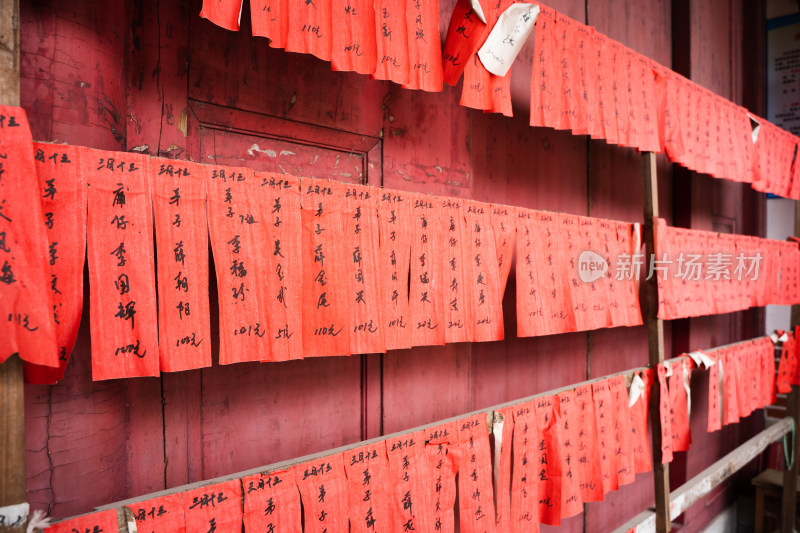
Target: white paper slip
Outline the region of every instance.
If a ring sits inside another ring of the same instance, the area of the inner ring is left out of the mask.
[[[632,380],[631,385],[629,391],[629,407],[635,405],[639,398],[643,396],[645,387],[645,384],[641,377],[637,374],[635,374]]]
[[[540,10],[538,5],[524,3],[518,3],[510,6],[502,13],[487,39],[479,51],[478,55],[485,68],[491,73],[501,77],[506,75],[533,29],[535,22]]]
[[[477,16],[481,22],[486,23],[486,19],[481,6],[479,0],[469,0],[470,6],[472,10]]]

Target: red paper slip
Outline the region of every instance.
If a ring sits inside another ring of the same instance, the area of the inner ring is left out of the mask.
[[[269,320],[265,305],[266,289],[262,280],[267,278],[267,258],[263,251],[268,249],[265,233],[266,221],[261,217],[256,192],[256,181],[252,169],[206,165],[205,170],[207,179],[209,231],[218,285],[220,343],[219,364],[228,364],[247,361],[262,361],[270,358]]]
[[[412,235],[410,272],[410,292],[409,296],[411,339],[413,346],[432,345],[445,345],[447,318],[446,279],[444,275],[447,248],[441,222],[442,212],[435,198],[420,194],[416,194],[411,197]]]
[[[338,454],[294,466],[297,483],[302,499],[304,518],[304,533],[344,532],[348,530],[348,490],[342,454]]]
[[[560,85],[554,52],[555,46],[555,11],[541,4],[539,14],[536,21],[534,33],[534,54],[531,83],[530,125],[541,127],[556,127],[559,121],[560,113],[560,100],[557,95]]]
[[[449,85],[456,85],[466,65],[471,59],[486,26],[477,16],[472,9],[469,0],[458,0],[451,16],[446,36],[443,54],[443,81]]]
[[[584,502],[597,501],[602,501],[604,497],[600,453],[598,445],[595,407],[592,395],[592,387],[589,383],[575,389],[575,401],[578,414],[577,459],[581,498]]]
[[[286,48],[288,29],[288,0],[250,0],[252,32],[253,36],[267,37],[270,41],[269,46],[275,48]]]
[[[514,426],[513,439],[513,465],[512,469],[510,531],[539,531],[540,516],[539,511],[539,499],[544,496],[544,485],[540,481],[540,470],[538,450],[542,437],[537,420],[535,403],[533,401],[513,407]]]
[[[416,0],[406,3],[406,26],[408,45],[409,80],[406,88],[435,92],[441,91],[443,78],[442,67],[442,56],[439,32],[439,3],[432,0]]]
[[[206,204],[206,178],[202,167],[196,163],[150,158],[150,176],[152,181],[158,267],[159,333],[159,358],[161,371],[179,371],[211,366],[211,338],[209,316],[208,230]]]
[[[647,429],[648,425],[648,411],[650,392],[653,380],[653,371],[649,369],[642,372],[640,377],[644,383],[644,388],[641,395],[636,399],[634,404],[629,407],[631,415],[631,422],[632,444],[634,463],[634,470],[636,474],[652,471],[651,454]]]
[[[537,424],[541,431],[539,441],[536,445],[536,478],[539,482],[539,488],[538,511],[541,523],[556,526],[560,525],[561,513],[562,481],[562,457],[558,400],[556,396],[550,396],[535,399]]]
[[[142,533],[159,533],[165,531],[177,533],[182,533],[186,531],[182,493],[177,493],[151,499],[128,506],[134,517],[138,531]]]
[[[381,194],[379,205],[380,243],[380,268],[383,279],[380,303],[383,312],[386,349],[402,349],[411,347],[411,334],[409,300],[409,266],[412,235],[412,224],[411,211],[412,197],[405,193],[384,190]]]
[[[332,69],[338,71],[351,71],[363,74],[371,74],[375,72],[377,59],[375,17],[374,2],[370,0],[331,0],[331,16],[332,30],[331,55]]]
[[[494,491],[496,497],[496,528],[499,532],[512,530],[511,508],[511,501],[512,497],[511,488],[512,481],[513,447],[514,421],[513,415],[514,407],[506,407],[495,411],[492,430],[494,443],[495,466],[500,468],[494,475],[495,482]]]
[[[683,365],[673,364],[673,374],[670,376],[668,385],[669,389],[670,414],[673,452],[688,451],[691,443],[691,438],[688,414],[687,393],[684,383],[684,372]]]
[[[467,249],[467,260],[471,266],[473,287],[472,288],[474,332],[473,341],[482,342],[504,340],[504,328],[502,302],[503,295],[500,289],[497,254],[493,227],[490,220],[490,205],[472,201],[465,201]]]
[[[578,434],[581,429],[579,422],[580,413],[576,398],[576,391],[572,390],[563,392],[558,394],[560,415],[561,456],[562,480],[561,505],[561,517],[565,518],[573,516],[583,511],[583,502],[581,497],[579,463],[580,452]]]
[[[376,531],[390,531],[394,524],[393,511],[391,499],[391,486],[389,482],[389,468],[386,452],[385,441],[379,441],[373,444],[356,448],[343,454],[345,469],[348,480],[348,493],[350,524],[350,531],[354,533],[358,532],[369,533]]]
[[[264,305],[269,321],[270,353],[272,362],[303,358],[303,256],[302,227],[300,201],[300,183],[298,178],[286,175],[256,172],[255,179],[260,216],[263,221],[266,235],[266,287]]]
[[[611,396],[615,411],[613,432],[615,453],[618,460],[618,482],[620,486],[635,482],[635,472],[631,425],[631,414],[628,406],[629,398],[624,375],[618,375],[608,379]]]
[[[203,0],[200,16],[225,29],[233,31],[238,31],[240,22],[242,6],[242,0]]]
[[[724,425],[738,422],[740,418],[739,414],[738,395],[739,378],[735,351],[729,348],[721,351],[721,355],[723,379],[724,409]]]
[[[49,259],[76,254],[77,250],[58,249],[48,238],[46,230],[47,219],[42,215],[42,196],[34,162],[31,136],[25,112],[21,108],[0,106],[0,317],[2,317],[4,334],[0,336],[0,363],[16,352],[23,361],[56,369],[60,366],[54,318]]]
[[[291,470],[257,474],[242,478],[242,486],[244,494],[244,524],[246,533],[269,531],[276,533],[302,533],[301,507],[300,496],[295,477],[296,471]]]
[[[65,533],[102,532],[106,533],[119,531],[118,526],[117,510],[114,509],[90,514],[63,521],[50,526],[45,529],[45,533]]]
[[[499,290],[501,298],[504,295],[511,267],[514,250],[516,243],[516,223],[515,210],[507,206],[491,204],[491,220],[492,228],[495,238],[495,247],[496,251],[498,268]]]
[[[432,487],[431,478],[433,473],[429,466],[423,432],[419,431],[386,441],[387,453],[390,471],[390,484],[392,488],[392,498],[395,526],[389,530],[404,531],[433,531],[432,520],[434,512],[430,487]]]
[[[662,464],[666,464],[671,462],[673,458],[671,424],[669,410],[670,406],[669,401],[669,395],[666,378],[667,371],[664,364],[659,364],[657,368],[657,375],[659,386],[659,416],[661,427],[661,440]]]
[[[87,224],[90,291],[90,325],[92,341],[92,374],[94,380],[128,377],[155,376],[159,375],[159,358],[154,266],[153,231],[148,164],[148,157],[139,154],[87,150],[83,163],[89,187],[87,201],[89,206]]]
[[[471,243],[470,232],[465,218],[467,207],[465,201],[454,198],[441,198],[442,215],[439,221],[442,226],[440,230],[446,243],[446,263],[443,273],[445,284],[445,298],[447,302],[447,313],[445,339],[447,343],[475,341],[475,308],[476,302],[474,292],[476,288],[474,282],[476,269],[471,257]]]
[[[602,488],[604,494],[619,488],[619,457],[615,452],[615,441],[614,437],[615,421],[615,412],[614,405],[610,391],[608,380],[603,380],[592,384],[592,394],[595,411],[595,424],[597,432],[597,446],[600,457],[600,464],[602,476]]]
[[[431,496],[431,504],[433,512],[430,522],[436,532],[451,533],[455,531],[454,507],[456,496],[456,482],[457,462],[459,454],[457,439],[458,439],[458,431],[455,421],[430,428],[424,432],[428,466],[431,475],[428,480],[430,484],[427,488]]]
[[[377,59],[375,72],[371,77],[381,80],[389,80],[402,85],[409,84],[409,69],[408,40],[406,22],[406,0],[375,0],[375,24]]]
[[[84,150],[80,147],[34,143],[35,163],[41,195],[41,204],[48,243],[50,294],[53,307],[53,317],[59,364],[57,368],[24,363],[25,382],[35,384],[54,384],[62,378],[77,337],[83,305],[83,275],[86,247],[86,186],[80,159]],[[5,250],[9,245],[0,245],[0,249]]]
[[[708,355],[716,362],[709,370],[708,403],[708,414],[707,431],[712,432],[721,429],[721,415],[722,405],[720,391],[721,391],[720,366],[718,353]]]
[[[486,414],[482,413],[457,422],[459,438],[459,475],[458,479],[460,522],[460,530],[464,533],[489,533],[495,531],[495,521],[492,464]]]
[[[327,61],[331,60],[332,27],[331,18],[331,8],[332,0],[310,0],[306,1],[288,1],[288,19],[286,51],[293,52],[311,54],[320,59]]]
[[[182,494],[186,527],[187,532],[207,531],[211,530],[217,533],[241,533],[243,520],[241,480],[237,479],[187,491]]]
[[[517,334],[520,338],[546,334],[548,330],[548,317],[545,313],[545,298],[552,285],[549,277],[540,278],[538,266],[540,260],[540,244],[544,240],[541,233],[545,226],[537,220],[537,212],[517,207],[516,211],[516,298]],[[550,241],[545,241],[547,247]]]
[[[346,235],[346,185],[335,181],[304,178],[301,183],[303,254],[303,344],[305,356],[333,356],[350,354],[349,300],[348,259],[352,262],[352,248],[351,239],[342,237]]]

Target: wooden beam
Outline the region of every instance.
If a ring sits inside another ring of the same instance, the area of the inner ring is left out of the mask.
[[[722,483],[760,454],[773,442],[777,441],[791,430],[791,419],[787,417],[771,425],[717,461],[670,494],[671,512],[670,518],[675,519],[682,514],[692,505],[711,493],[713,489]],[[635,531],[639,533],[650,533],[656,531],[656,514],[652,509],[641,513],[612,532],[615,533],[625,533],[629,531]]]
[[[26,502],[26,490],[23,371],[22,362],[16,354],[0,365],[0,508],[20,504]],[[18,106],[20,101],[19,40],[19,0],[0,0],[0,105]],[[25,531],[25,523],[15,527],[6,529],[6,531]]]
[[[661,440],[661,422],[659,414],[660,391],[658,381],[654,381],[651,391],[650,404],[650,414],[652,433],[652,444],[656,517],[656,528],[659,533],[665,533],[671,530],[669,491],[669,465],[662,464]],[[654,152],[644,152],[642,156],[643,172],[644,208],[644,226],[645,248],[648,255],[653,254],[655,249],[654,228],[654,218],[659,216],[658,190],[656,156]],[[646,281],[646,323],[648,330],[649,364],[654,369],[665,360],[663,322],[657,317],[659,300],[657,278],[654,276]]]

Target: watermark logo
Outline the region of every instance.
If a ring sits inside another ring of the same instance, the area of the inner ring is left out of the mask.
[[[589,283],[604,277],[609,268],[608,262],[601,255],[589,250],[585,250],[580,253],[578,260],[578,270],[579,278],[584,282]]]

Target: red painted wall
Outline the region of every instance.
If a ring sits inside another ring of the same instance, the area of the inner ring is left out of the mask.
[[[516,118],[487,115],[458,106],[460,87],[435,94],[410,91],[356,74],[330,72],[329,65],[313,58],[270,49],[264,39],[251,37],[246,3],[240,33],[226,32],[199,18],[200,0],[119,2],[34,0],[22,3],[22,105],[29,111],[35,139],[190,158],[203,162],[217,161],[385,186],[630,221],[642,221],[641,161],[635,151],[528,125],[527,100],[532,49],[526,48],[512,73]],[[647,363],[647,341],[645,328],[618,329],[533,339],[516,339],[513,271],[504,301],[507,341],[406,350],[386,354],[265,364],[251,363],[138,379],[93,383],[90,378],[88,311],[64,381],[55,387],[26,387],[29,498],[33,506],[60,518],[90,510],[93,506],[347,444]],[[672,55],[672,4],[666,0],[560,0],[551,6],[670,66]],[[708,228],[722,219],[740,232],[752,231],[762,199],[739,186],[699,176],[690,178],[691,195],[676,187],[671,164],[659,159],[661,213],[671,220],[678,215],[696,227]],[[727,97],[736,97],[742,71],[741,38],[728,39],[736,17],[718,17],[697,7],[691,33],[706,36],[691,43],[692,75]],[[705,435],[705,377],[696,377],[693,397],[694,447],[678,461],[676,475],[696,473],[748,436],[761,421]],[[565,521],[562,530],[594,532],[612,529],[652,503],[652,477],[642,475],[636,483],[587,508],[586,515]],[[680,346],[696,349],[730,342],[742,335],[745,319],[738,315],[688,321],[680,330]],[[730,488],[687,514],[687,530],[696,531],[732,496]],[[713,0],[729,13],[738,12],[741,1]],[[441,1],[443,31],[454,1]],[[667,350],[672,351],[672,324],[666,324]],[[297,141],[327,145],[326,150],[298,145]]]

